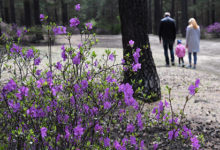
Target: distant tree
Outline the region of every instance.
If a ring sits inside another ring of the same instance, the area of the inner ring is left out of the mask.
[[[172,0],[171,5],[171,15],[174,19],[175,16],[175,12],[176,14],[175,9],[175,0]]]
[[[150,99],[154,101],[161,99],[160,82],[152,55],[152,52],[151,52],[149,40],[147,28],[148,24],[148,20],[147,1],[145,0],[119,0],[119,10],[121,21],[122,40],[123,44],[123,54],[126,61],[133,60],[132,49],[128,44],[130,39],[135,41],[134,48],[139,48],[143,49],[141,51],[142,55],[139,60],[141,64],[141,69],[136,73],[134,73],[130,71],[125,71],[124,74],[124,82],[132,83],[132,80],[136,80],[135,85],[133,85],[134,90],[141,86],[145,87],[143,92],[147,94],[147,95],[156,94]],[[130,58],[126,59],[126,54],[129,54]],[[139,80],[142,80],[142,82],[138,83]]]
[[[68,22],[68,16],[67,3],[66,4],[65,0],[63,0],[61,1],[62,13],[62,21],[65,26]]]
[[[181,18],[182,18],[181,21],[181,32],[183,37],[185,37],[186,33],[186,28],[188,24],[188,5],[187,1],[189,0],[181,0],[181,4],[182,10],[181,15],[182,13]]]
[[[193,17],[197,19],[196,9],[193,9]],[[196,6],[197,2],[196,0],[193,0],[193,5]]]
[[[215,3],[217,1],[213,0],[211,2],[211,20],[213,24],[216,20],[216,16]],[[218,2],[219,2],[219,1],[218,0]]]
[[[152,17],[152,0],[148,0],[148,20],[149,18],[148,25],[148,33],[152,33],[152,22],[153,24]]]
[[[10,22],[12,23],[16,23],[16,18],[15,9],[14,2],[15,4],[14,0],[10,0]]]
[[[24,0],[24,13],[25,17],[24,15],[25,21],[25,25],[28,27],[32,26],[31,25],[31,15],[30,2],[29,0]]]
[[[34,4],[33,2],[34,6],[33,9],[34,7],[34,17],[35,23],[36,25],[40,25],[40,20],[39,15],[40,17],[40,11],[39,0],[34,0]]]
[[[162,0],[154,0],[154,32],[157,36],[158,33],[159,25],[161,18],[161,7],[160,3],[161,5],[160,1]]]

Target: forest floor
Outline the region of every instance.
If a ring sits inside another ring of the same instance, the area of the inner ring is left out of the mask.
[[[150,40],[151,48],[157,69],[161,82],[162,99],[164,100],[168,98],[168,93],[165,87],[167,85],[173,89],[171,94],[174,99],[173,104],[176,111],[182,110],[188,91],[188,86],[192,83],[199,77],[201,84],[198,94],[190,100],[187,106],[185,111],[187,119],[191,122],[191,126],[195,132],[203,133],[205,138],[205,145],[204,149],[220,149],[220,82],[220,39],[206,40],[201,40],[200,47],[201,45],[201,50],[198,56],[198,64],[196,70],[183,68],[178,66],[177,58],[175,56],[176,66],[169,67],[165,67],[165,60],[162,46],[159,42],[159,40],[157,36],[150,35]],[[120,62],[123,56],[121,35],[100,35],[96,37],[99,39],[99,43],[95,47],[94,49],[100,57],[104,53],[104,49],[108,49],[115,50],[117,55],[117,61]],[[60,47],[63,44],[67,45],[68,43],[61,35],[56,41],[57,45],[52,47],[53,57],[54,62],[61,60],[60,52],[61,53]],[[79,44],[81,39],[79,35],[74,35],[71,40],[73,45]],[[47,52],[47,47],[43,46],[36,46],[43,54]],[[158,102],[156,102],[147,106],[148,108],[152,108],[157,105]],[[188,56],[186,55],[184,59],[186,66],[188,63]],[[182,40],[183,44],[185,44],[185,38],[178,38]]]

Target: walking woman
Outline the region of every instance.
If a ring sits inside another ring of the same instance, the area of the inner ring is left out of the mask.
[[[195,19],[194,18],[190,18],[192,19],[189,19],[189,26],[187,27],[186,34],[186,48],[188,48],[189,65],[188,68],[192,68],[192,55],[193,53],[194,64],[193,69],[196,69],[197,59],[197,54],[200,50],[200,45],[199,47],[200,39],[200,28],[197,23]]]

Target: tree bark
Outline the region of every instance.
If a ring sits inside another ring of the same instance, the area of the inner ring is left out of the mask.
[[[152,0],[148,0],[148,15],[149,13],[148,18],[149,18],[148,25],[148,33],[152,33],[152,21],[153,23],[152,18]]]
[[[212,0],[212,7],[211,5],[212,9],[211,13],[212,23],[215,23],[216,19],[215,14],[216,16],[215,7],[215,0]]]
[[[140,58],[139,57],[139,61],[141,64],[141,68],[137,73],[133,73],[133,72],[128,70],[124,72],[124,82],[129,83],[131,84],[133,79],[136,83],[132,85],[135,90],[139,87],[143,86],[144,88],[143,93],[146,93],[148,95],[152,95],[151,100],[155,101],[161,99],[160,82],[156,68],[150,47],[149,39],[147,31],[148,21],[148,16],[146,6],[147,8],[147,1],[145,0],[119,0],[119,11],[121,22],[121,27],[123,47],[123,55],[126,62],[134,60],[133,59],[132,49],[128,44],[130,39],[135,41],[134,48],[141,48],[141,52],[142,54]],[[130,53],[130,57],[127,60],[126,55]],[[142,83],[138,83],[139,80],[142,80]]]
[[[16,17],[14,4],[14,0],[10,0],[10,18],[11,22],[10,20],[11,23],[16,23]]]
[[[172,0],[171,7],[171,15],[174,19],[175,15],[175,0]]]
[[[182,13],[182,17],[181,32],[183,37],[187,36],[186,35],[186,28],[188,24],[188,6],[187,1],[189,0],[181,0],[182,4],[181,2],[182,11],[181,15]]]
[[[40,25],[41,24],[40,19],[40,11],[39,0],[34,0],[34,17],[35,23],[36,25]]]
[[[66,25],[68,22],[68,16],[67,9],[67,5],[63,0],[61,1],[62,13],[62,19],[63,25]]]
[[[196,20],[197,18],[196,9],[194,9],[193,12],[193,16]],[[193,4],[195,7],[197,3],[196,0],[193,0]]]
[[[161,18],[161,14],[160,11],[161,13],[160,8],[161,8],[160,5],[160,0],[154,0],[154,32],[157,36],[158,35],[159,25]]]
[[[32,26],[31,25],[31,14],[30,5],[30,1],[28,0],[24,0],[24,9],[25,21],[25,25],[28,27]]]

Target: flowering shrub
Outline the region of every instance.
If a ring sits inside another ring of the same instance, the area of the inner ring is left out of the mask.
[[[144,103],[134,98],[135,93],[141,90],[134,91],[131,84],[123,83],[120,75],[123,66],[126,69],[130,69],[136,72],[142,67],[138,60],[141,54],[141,48],[134,49],[133,58],[134,61],[127,63],[128,65],[121,66],[126,63],[123,59],[121,64],[115,64],[116,54],[107,49],[101,60],[98,60],[95,52],[92,48],[97,41],[95,35],[91,36],[92,24],[87,22],[84,31],[85,37],[80,44],[74,48],[70,43],[68,47],[63,45],[61,48],[61,53],[62,61],[54,63],[52,63],[51,52],[51,42],[48,48],[49,61],[47,67],[41,68],[40,66],[42,59],[39,51],[33,47],[27,48],[22,48],[17,42],[7,46],[9,57],[15,63],[7,68],[10,73],[8,82],[1,87],[0,96],[0,121],[1,127],[0,140],[2,149],[115,149],[119,150],[128,149],[139,149],[143,150],[147,147],[146,142],[150,142],[151,147],[155,149],[160,148],[160,144],[151,138],[146,138],[143,134],[160,122],[164,126],[168,127],[168,139],[173,141],[183,139],[187,142],[191,142],[193,149],[198,149],[200,145],[198,140],[187,127],[182,125],[182,121],[186,104],[191,98],[187,97],[180,120],[173,112],[171,100],[164,102],[160,101],[158,107],[154,108],[152,113],[157,117],[150,118],[150,115],[143,115]],[[62,26],[58,26],[51,22],[48,26],[48,36],[62,34],[67,36],[70,42],[71,34]],[[199,79],[195,84],[191,85],[189,89],[191,95],[193,96],[198,92],[199,84]],[[81,23],[76,17],[70,20],[70,27],[76,28]],[[47,16],[41,14],[40,17],[42,22],[46,23]],[[166,113],[165,108],[171,107],[171,113]],[[76,5],[75,9],[80,12],[80,5]],[[132,48],[135,42],[131,40],[129,43]],[[172,90],[168,88],[169,94]]]
[[[213,33],[217,35],[219,35],[220,33],[220,23],[218,22],[215,23],[210,25],[206,28],[206,31],[209,33]]]

